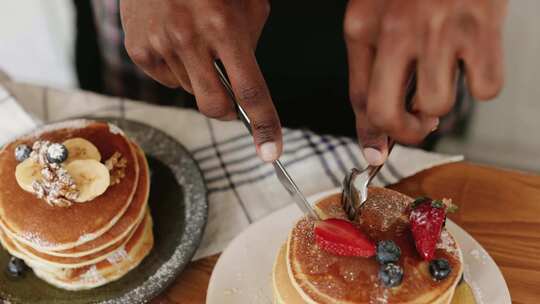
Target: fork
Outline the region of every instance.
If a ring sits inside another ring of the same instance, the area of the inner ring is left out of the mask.
[[[366,202],[368,194],[368,187],[372,180],[380,170],[384,164],[377,166],[367,166],[363,171],[353,168],[345,177],[343,183],[342,199],[341,203],[350,220],[355,220],[363,205]],[[406,86],[405,103],[406,110],[410,112],[412,111],[414,97],[416,92],[416,87],[417,77],[416,73],[412,73]],[[458,65],[457,74],[457,92],[456,96],[462,96],[460,87],[463,87],[465,74],[464,71],[464,64],[460,61]],[[388,155],[389,155],[395,143],[394,139],[389,138],[388,143]]]
[[[361,208],[367,199],[368,186],[384,164],[377,166],[369,165],[361,171],[356,168],[352,168],[350,172],[345,177],[343,181],[343,187],[341,203],[347,215],[350,220],[355,220]],[[414,97],[416,90],[416,73],[413,73],[409,79],[406,89],[405,102],[406,111],[411,111]],[[395,145],[395,141],[389,137],[388,142],[388,156]]]

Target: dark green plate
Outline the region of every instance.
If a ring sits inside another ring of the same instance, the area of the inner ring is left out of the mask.
[[[149,203],[154,224],[153,229],[155,241],[153,249],[140,265],[119,280],[98,288],[85,291],[66,291],[49,285],[35,276],[31,271],[27,271],[21,278],[12,278],[5,270],[10,256],[0,245],[0,303],[3,299],[13,303],[142,303],[154,297],[166,288],[184,268],[191,259],[200,243],[207,219],[208,204],[205,184],[201,173],[196,163],[187,150],[173,138],[159,130],[138,122],[109,118],[96,118],[112,122],[120,127],[143,148],[148,158],[151,171],[151,189]]]

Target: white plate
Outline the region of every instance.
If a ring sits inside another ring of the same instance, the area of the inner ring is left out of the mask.
[[[212,273],[207,294],[207,304],[225,304],[232,303],[237,304],[272,303],[272,291],[271,276],[274,260],[280,247],[285,241],[291,228],[301,215],[300,210],[293,204],[273,213],[262,220],[253,224],[231,242],[219,259]],[[499,269],[493,260],[483,248],[466,232],[454,223],[448,219],[446,227],[456,238],[462,250],[465,264],[464,271],[466,280],[473,289],[478,304],[507,304],[511,303],[510,295],[505,281]],[[333,190],[317,194],[308,198],[311,203],[340,190]]]

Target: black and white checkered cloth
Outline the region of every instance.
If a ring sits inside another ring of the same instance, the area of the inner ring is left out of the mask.
[[[0,145],[10,138],[46,122],[87,115],[102,116],[118,116],[143,122],[165,131],[184,145],[190,150],[203,172],[209,191],[209,220],[202,243],[195,257],[199,258],[221,252],[230,241],[250,224],[291,203],[290,198],[275,176],[272,166],[261,162],[257,157],[251,138],[240,122],[222,122],[208,119],[194,111],[152,105],[80,91],[65,91],[7,82],[3,83],[10,93],[0,87]],[[284,129],[284,152],[281,160],[305,194],[309,195],[341,186],[341,180],[351,167],[363,168],[366,164],[355,141],[348,138],[318,135],[306,130]],[[375,185],[387,185],[425,169],[445,163],[462,160],[462,156],[448,156],[400,146],[395,146],[388,163],[374,180]]]

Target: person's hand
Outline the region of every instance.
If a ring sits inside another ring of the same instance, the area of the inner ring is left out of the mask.
[[[449,112],[454,104],[456,69],[459,60],[464,61],[469,90],[476,99],[487,100],[497,95],[503,84],[503,59],[501,41],[503,23],[506,13],[506,0],[363,0],[349,0],[344,25],[344,32],[348,53],[350,98],[356,117],[357,132],[366,159],[370,164],[377,165],[384,163],[388,154],[388,136],[402,143],[418,143],[438,125],[438,118]],[[415,69],[418,77],[417,93],[414,100],[413,113],[406,112],[404,104],[404,90],[409,76]]]
[[[172,88],[180,87],[195,95],[199,110],[208,117],[229,120],[236,118],[235,109],[220,81],[213,65],[214,59],[220,59],[224,65],[239,103],[243,106],[251,120],[253,135],[259,156],[265,161],[272,161],[282,153],[282,138],[280,122],[267,87],[256,60],[254,52],[259,37],[269,13],[269,3],[265,0],[240,0],[234,1],[216,0],[123,0],[120,2],[122,26],[125,32],[125,47],[132,60],[147,74],[165,86]]]

